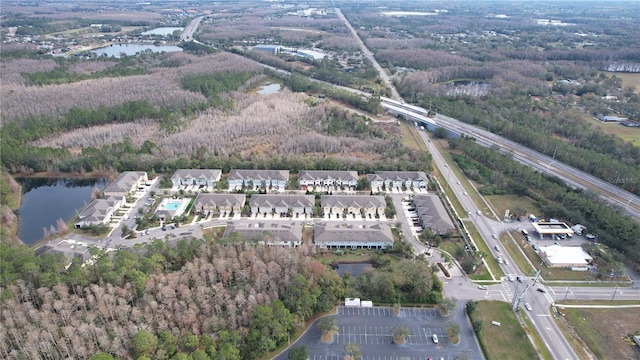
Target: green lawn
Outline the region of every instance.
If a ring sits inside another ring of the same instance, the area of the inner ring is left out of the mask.
[[[529,360],[538,358],[538,354],[529,340],[526,333],[511,308],[509,303],[494,301],[478,301],[476,310],[471,315],[472,321],[477,320],[482,321],[482,328],[478,333],[480,344],[487,359],[492,360],[497,360],[508,359],[512,360],[525,359]],[[492,321],[500,322],[500,326],[492,325]]]

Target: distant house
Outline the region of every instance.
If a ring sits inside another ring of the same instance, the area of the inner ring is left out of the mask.
[[[286,222],[279,221],[275,222],[237,222],[226,227],[223,237],[227,238],[232,236],[232,234],[236,234],[247,241],[251,241],[268,246],[297,247],[302,243],[302,222]]]
[[[414,195],[413,199],[419,220],[424,229],[431,229],[434,233],[442,235],[454,231],[455,227],[439,197],[436,195],[428,194],[430,195]]]
[[[260,194],[254,194],[250,200],[250,206],[253,214],[272,214],[289,216],[289,214],[294,217],[307,215],[312,216],[314,203],[314,195],[282,195]]]
[[[378,171],[373,174],[368,174],[367,177],[372,188],[378,188],[382,189],[383,187],[387,189],[397,188],[412,189],[426,189],[428,184],[428,177],[424,172],[418,171]]]
[[[264,187],[268,188],[271,187],[275,187],[283,189],[287,186],[289,179],[289,170],[234,170],[236,169],[230,171],[228,177],[229,189],[238,189],[244,186]]]
[[[126,201],[123,195],[119,196],[110,196],[105,198],[92,200],[78,215],[78,220],[75,224],[75,228],[81,228],[87,226],[91,226],[103,224],[108,224],[116,211],[121,208]]]
[[[180,169],[175,172],[171,178],[172,183],[174,187],[185,185],[197,185],[201,186],[212,187],[220,180],[222,171],[219,169]]]
[[[356,171],[340,171],[308,170],[300,170],[298,174],[298,181],[301,186],[333,186],[346,187],[356,189],[358,182],[358,175]]]
[[[321,52],[312,50],[304,49],[299,49],[295,52],[297,56],[309,59],[316,60],[321,60],[323,59],[328,55]]]
[[[279,45],[273,45],[262,44],[258,45],[252,47],[253,50],[270,53],[271,54],[277,54],[281,52],[282,47]]]
[[[626,121],[621,121],[621,123],[623,126],[632,127],[640,127],[640,122],[632,120],[624,120]]]
[[[199,194],[196,198],[193,205],[194,209],[197,213],[208,214],[208,213],[219,214],[228,213],[240,214],[245,203],[246,199],[246,195],[242,194]]]
[[[620,122],[628,120],[627,118],[624,118],[616,116],[600,116],[598,119],[602,122]]]
[[[62,254],[66,260],[65,269],[68,269],[72,264],[74,259],[79,259],[81,264],[83,264],[88,261],[91,257],[89,250],[89,244],[80,241],[63,239],[65,240],[58,240],[52,241],[38,248],[34,252],[35,256],[40,256],[44,254]]]
[[[102,191],[107,196],[127,196],[132,192],[138,190],[138,188],[144,185],[148,181],[147,172],[126,171],[121,174]]]
[[[344,215],[349,214],[369,216],[373,218],[384,214],[386,207],[386,202],[383,196],[375,195],[321,195],[321,205],[325,216],[329,216],[332,214]]]
[[[393,246],[394,241],[392,232],[388,224],[376,223],[371,225],[365,224],[357,224],[341,222],[327,222],[318,224],[314,228],[314,242],[317,247],[322,248],[349,248],[384,249]]]

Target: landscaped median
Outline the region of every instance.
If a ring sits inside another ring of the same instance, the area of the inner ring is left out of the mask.
[[[491,360],[512,359],[510,360],[525,359],[533,359],[538,358],[538,354],[531,343],[525,331],[518,320],[509,303],[496,301],[472,301],[467,304],[467,309],[474,329],[479,339],[481,347],[487,359]]]

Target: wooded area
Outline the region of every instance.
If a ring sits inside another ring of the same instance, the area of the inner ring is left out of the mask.
[[[207,359],[254,359],[284,344],[289,336],[293,336],[314,313],[328,311],[346,296],[361,296],[377,302],[388,303],[399,300],[405,303],[439,303],[442,299],[442,285],[424,260],[401,259],[391,262],[379,258],[379,268],[358,278],[348,277],[343,280],[336,272],[312,257],[316,251],[314,244],[308,243],[296,249],[261,246],[232,237],[223,241],[179,240],[174,246],[158,239],[147,245],[110,254],[96,248],[90,250],[97,260],[83,268],[76,260],[69,269],[65,269],[63,255],[44,255],[37,257],[24,245],[16,246],[0,242],[2,327],[7,330],[0,333],[0,355],[7,359],[32,358],[87,358],[102,352],[125,359],[135,358],[144,355],[154,359],[169,359],[180,353]]]

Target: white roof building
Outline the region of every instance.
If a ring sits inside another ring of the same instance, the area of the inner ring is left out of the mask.
[[[542,259],[549,267],[558,268],[562,267],[562,268],[585,267],[594,259],[580,247],[569,247],[557,245],[554,245],[548,246],[541,246],[539,249],[539,254]]]

